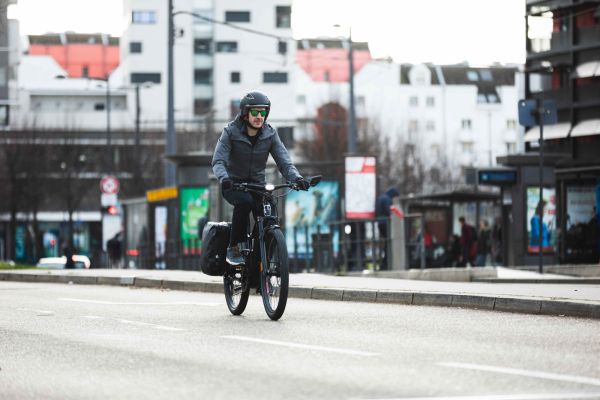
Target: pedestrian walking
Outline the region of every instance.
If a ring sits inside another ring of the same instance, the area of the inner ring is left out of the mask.
[[[395,187],[391,187],[376,199],[375,209],[379,234],[380,244],[380,248],[383,253],[380,258],[381,260],[380,270],[384,270],[388,268],[388,224],[390,213],[390,209],[394,198],[399,196],[400,192]]]
[[[482,220],[480,223],[480,228],[477,237],[477,251],[476,266],[482,267],[486,265],[487,258],[491,251],[491,234],[487,220]]]
[[[460,238],[461,250],[461,255],[459,261],[459,266],[464,268],[468,264],[471,266],[475,265],[475,260],[477,252],[476,249],[476,232],[475,228],[467,223],[465,218],[466,217],[462,216],[458,219],[461,226],[461,234]]]

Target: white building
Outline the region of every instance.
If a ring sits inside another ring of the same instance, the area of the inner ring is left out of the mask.
[[[517,103],[520,91],[518,68],[510,66],[497,66],[486,68],[477,68],[465,66],[403,65],[387,61],[369,61],[355,71],[355,101],[357,118],[365,120],[390,139],[392,145],[399,140],[405,143],[416,144],[426,165],[430,166],[441,158],[445,158],[457,177],[468,167],[496,167],[496,156],[516,152],[520,147],[517,120]],[[348,83],[344,81],[328,81],[317,79],[304,68],[297,66],[297,119],[309,121],[317,115],[319,107],[329,102],[336,102],[348,108]],[[311,125],[303,124],[296,137],[303,137],[311,134]]]
[[[295,43],[291,38],[291,0],[262,0],[258,2],[249,2],[241,0],[174,0],[174,23],[176,35],[174,47],[174,97],[176,126],[182,127],[209,115],[222,124],[230,120],[240,98],[247,92],[254,89],[262,90],[268,94],[273,103],[272,120],[291,121],[295,118],[294,105],[294,77]],[[167,2],[163,0],[125,0],[124,14],[127,24],[120,42],[124,86],[145,82],[154,82],[153,88],[144,90],[142,107],[146,116],[157,122],[166,120],[167,82],[167,33],[168,17]],[[226,24],[232,24],[243,29],[238,29]],[[263,32],[258,34],[249,31]]]

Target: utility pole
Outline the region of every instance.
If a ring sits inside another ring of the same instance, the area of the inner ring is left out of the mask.
[[[356,120],[355,107],[354,84],[354,67],[353,56],[352,33],[351,28],[349,28],[348,44],[349,48],[348,50],[349,66],[349,91],[350,95],[349,101],[348,142],[347,150],[349,154],[356,154],[357,148],[357,133]]]
[[[545,111],[542,100],[537,99],[536,104],[537,107],[536,114],[538,120],[540,132],[539,145],[539,201],[538,205],[539,213],[539,254],[539,274],[543,273],[543,217],[544,213],[543,198],[543,169],[544,147],[543,131],[544,123],[544,115]]]
[[[111,127],[110,123],[111,103],[110,89],[109,80],[109,75],[107,74],[105,79],[106,83],[106,108],[107,114],[106,112],[107,118],[107,140],[108,162],[108,173],[109,175],[113,172],[114,168],[114,156],[112,148],[111,139]]]
[[[135,176],[138,184],[141,177],[140,154],[140,92],[140,84],[136,84],[135,87],[135,149]]]
[[[174,23],[173,0],[168,0],[168,36],[167,79],[167,119],[166,142],[165,155],[174,155],[176,151],[176,140],[174,120],[174,83],[173,60],[174,38]],[[165,159],[165,187],[175,186],[176,182],[176,172],[175,165],[171,162]]]

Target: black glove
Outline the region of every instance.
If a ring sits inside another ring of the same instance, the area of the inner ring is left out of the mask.
[[[309,181],[308,181],[302,177],[300,177],[296,179],[296,182],[295,182],[298,187],[299,190],[309,191],[308,190],[310,186],[310,185]]]
[[[233,181],[229,178],[225,178],[221,180],[221,187],[223,191],[223,192],[227,192],[233,189]]]

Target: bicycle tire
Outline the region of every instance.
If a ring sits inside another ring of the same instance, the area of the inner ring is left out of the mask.
[[[265,311],[271,320],[276,320],[280,319],[284,312],[287,302],[289,283],[289,267],[288,254],[284,235],[280,229],[274,229],[268,231],[265,235],[265,244],[267,264],[266,266],[261,265],[260,271],[261,285],[261,294]]]
[[[226,303],[229,310],[233,315],[241,315],[244,311],[247,305],[250,290],[248,280],[248,276],[244,267],[240,270],[233,270],[226,272],[223,278],[224,290],[224,294],[226,299]]]

